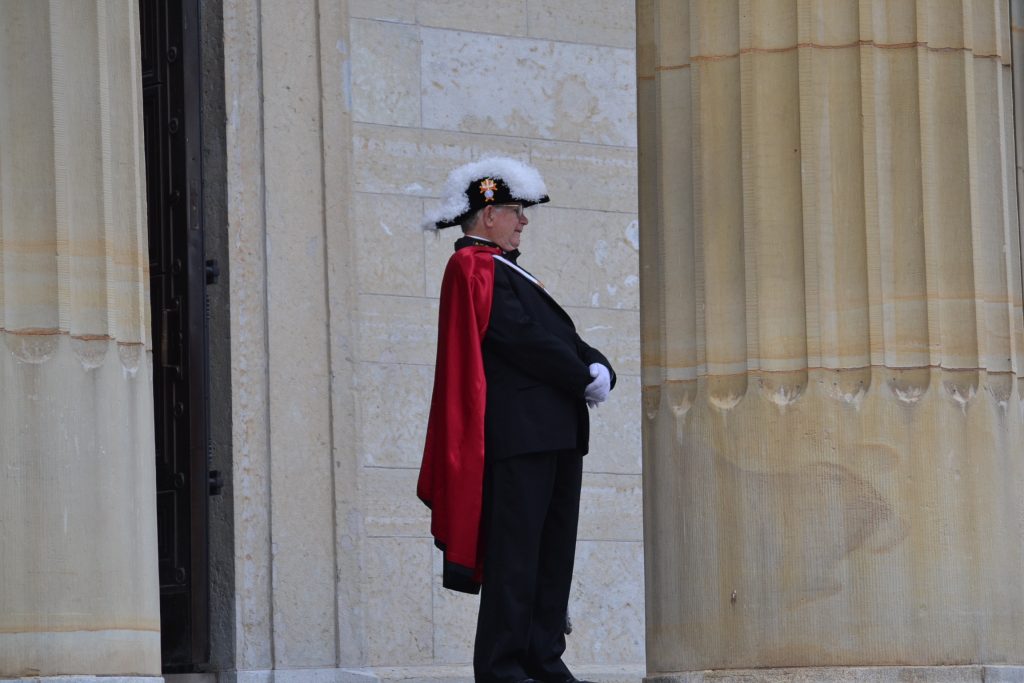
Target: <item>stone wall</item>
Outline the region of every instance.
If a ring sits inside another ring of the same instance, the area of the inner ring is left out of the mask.
[[[159,680],[160,657],[152,366],[146,241],[141,84],[137,3],[78,2],[48,4],[26,0],[0,3],[0,388],[0,679],[73,675],[132,676],[136,683]]]
[[[584,338],[608,354],[619,374],[619,387],[596,413],[591,454],[587,457],[575,587],[570,608],[576,628],[566,659],[594,673],[639,675],[643,666],[643,573],[641,516],[634,37],[633,5],[627,2],[523,2],[486,6],[465,2],[254,3],[224,0],[231,320],[236,667],[241,678],[269,669],[318,669],[332,680],[336,668],[423,670],[423,676],[467,676],[477,599],[440,589],[440,558],[430,539],[428,510],[414,497],[434,364],[438,288],[455,234],[424,233],[419,222],[452,167],[491,152],[535,164],[545,176],[553,202],[534,210],[523,242],[523,264],[539,276],[574,317]]]
[[[1006,2],[756,2],[646,0],[638,4],[643,305],[644,491],[649,606],[647,663],[651,681],[886,680],[1023,680],[1021,525],[1024,335],[1012,100],[1011,29]]]
[[[534,210],[524,236],[522,264],[538,275],[575,318],[583,336],[608,354],[621,377],[611,401],[596,412],[593,453],[587,458],[577,577],[571,608],[577,631],[570,639],[570,661],[604,663],[643,661],[638,384],[634,40],[631,2],[507,2],[486,12],[471,2],[351,3],[354,187],[352,224],[356,234],[360,335],[356,381],[360,392],[357,457],[363,469],[369,602],[367,659],[373,664],[469,662],[477,599],[440,589],[440,557],[428,541],[429,516],[413,496],[432,382],[439,284],[457,231],[424,234],[419,222],[452,167],[490,152],[508,155],[536,164],[548,183],[552,203]]]

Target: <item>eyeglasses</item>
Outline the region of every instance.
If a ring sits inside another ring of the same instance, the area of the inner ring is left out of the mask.
[[[498,208],[506,208],[514,211],[518,219],[522,219],[525,214],[526,209],[523,205],[515,203],[508,204],[496,204],[495,206]]]

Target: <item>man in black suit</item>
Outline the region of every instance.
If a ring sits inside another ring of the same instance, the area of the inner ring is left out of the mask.
[[[538,171],[512,159],[490,158],[456,169],[449,178],[444,205],[429,219],[435,229],[460,224],[465,235],[457,241],[442,284],[439,324],[439,345],[434,394],[418,494],[433,509],[432,528],[437,543],[445,552],[445,586],[472,592],[483,583],[474,652],[474,678],[487,683],[571,683],[577,680],[562,661],[577,530],[583,458],[589,445],[589,408],[605,400],[616,379],[607,358],[580,338],[571,319],[536,278],[517,263],[521,235],[528,222],[525,207],[549,201]]]

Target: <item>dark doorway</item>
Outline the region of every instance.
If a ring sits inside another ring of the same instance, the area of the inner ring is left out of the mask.
[[[210,491],[206,298],[207,278],[215,277],[215,266],[207,263],[204,253],[200,120],[198,0],[139,0],[149,236],[155,418],[159,566],[163,668],[167,673],[195,671],[210,658],[209,607],[208,495]]]

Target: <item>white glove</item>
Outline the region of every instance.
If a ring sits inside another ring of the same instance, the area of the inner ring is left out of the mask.
[[[590,407],[596,407],[596,405],[606,400],[610,391],[610,374],[608,369],[602,363],[592,363],[589,367],[590,376],[595,379],[585,388],[585,399]]]

